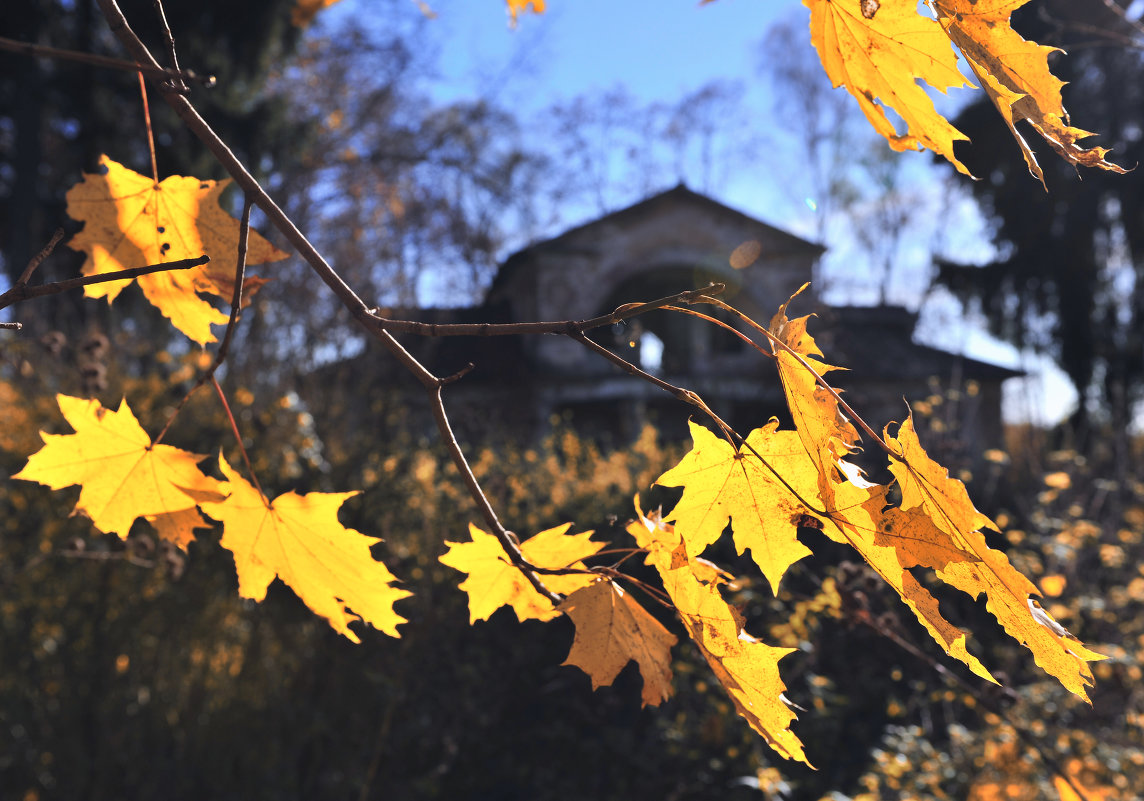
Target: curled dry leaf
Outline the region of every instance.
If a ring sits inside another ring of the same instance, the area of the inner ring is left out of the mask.
[[[897,150],[928,149],[942,156],[964,174],[970,173],[954,154],[954,142],[967,138],[936,111],[924,86],[946,93],[950,88],[971,87],[958,70],[956,47],[998,110],[1020,148],[1030,172],[1044,184],[1044,175],[1030,147],[1015,125],[1026,121],[1060,157],[1072,164],[1123,173],[1124,169],[1106,160],[1108,149],[1078,144],[1092,133],[1071,126],[1060,95],[1064,84],[1050,72],[1047,56],[1055,49],[1024,40],[1010,25],[1011,14],[1029,0],[937,0],[924,4],[899,0],[848,2],[833,0],[802,0],[811,10],[811,40],[834,87],[844,86],[855,97],[870,123]],[[885,113],[889,107],[904,120],[907,129],[900,133]]]
[[[694,564],[688,557],[677,527],[643,515],[637,504],[638,520],[627,529],[648,552],[647,562],[657,569],[667,593],[688,633],[731,698],[737,710],[778,754],[808,764],[801,741],[789,728],[796,716],[783,697],[785,687],[779,674],[778,662],[795,649],[772,647],[744,632],[742,616],[719,594],[718,581],[707,581],[702,578],[713,576],[708,566]]]

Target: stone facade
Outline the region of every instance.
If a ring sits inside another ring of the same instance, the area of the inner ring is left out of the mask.
[[[503,263],[482,305],[463,309],[425,309],[401,314],[429,322],[499,322],[584,319],[604,314],[625,303],[645,301],[716,282],[727,284],[723,299],[765,326],[778,307],[809,281],[823,249],[680,186],[516,252]],[[565,420],[587,434],[619,445],[650,421],[670,437],[683,437],[692,409],[647,381],[626,373],[575,341],[558,335],[524,337],[401,338],[438,375],[449,375],[471,362],[475,369],[448,389],[448,404],[457,425],[487,434],[489,427],[528,438],[541,434],[556,420]],[[1001,441],[1000,384],[1016,372],[913,343],[916,316],[900,308],[827,308],[820,302],[811,286],[792,303],[790,315],[818,314],[810,329],[831,363],[848,367],[850,372],[832,374],[852,405],[876,428],[906,415],[906,402],[924,399],[952,387],[962,400],[956,423],[968,448],[978,450]],[[693,390],[724,418],[743,432],[785,412],[781,389],[770,360],[733,335],[708,323],[675,312],[655,311],[623,325],[595,331],[592,338],[667,382]],[[313,388],[322,394],[349,380],[358,392],[383,392],[404,384],[386,357],[371,352],[352,363],[331,366]],[[703,305],[696,308],[729,321],[730,317]],[[756,256],[748,264],[740,256],[746,250]]]

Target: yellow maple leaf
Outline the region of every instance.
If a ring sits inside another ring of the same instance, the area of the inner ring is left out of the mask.
[[[1005,122],[1021,150],[1029,170],[1044,186],[1044,177],[1034,153],[1016,127],[1018,121],[1027,121],[1062,158],[1073,164],[1099,168],[1120,173],[1126,170],[1105,160],[1108,148],[1084,148],[1077,142],[1094,134],[1069,125],[1060,92],[1065,84],[1050,72],[1047,57],[1057,49],[1026,40],[1010,27],[1010,15],[1029,0],[933,0],[942,27],[961,52]]]
[[[630,661],[636,661],[643,679],[642,705],[658,705],[671,696],[671,649],[678,640],[624,590],[611,580],[601,580],[571,593],[557,609],[570,617],[576,628],[573,644],[564,664],[580,667],[590,677],[593,689],[609,685]]]
[[[69,247],[88,254],[82,269],[83,275],[93,275],[208,255],[211,263],[184,270],[151,273],[132,279],[94,284],[84,288],[88,297],[106,297],[109,303],[134,279],[145,295],[182,333],[201,345],[215,341],[210,325],[225,323],[229,317],[201,298],[199,292],[231,300],[233,292],[233,276],[239,238],[239,223],[218,205],[219,197],[230,181],[215,181],[172,175],[158,184],[104,156],[99,160],[104,174],[85,174],[83,180],[66,192],[68,215],[86,225],[69,243]],[[276,261],[288,256],[252,230],[248,240],[247,265]],[[243,285],[248,298],[265,280],[249,277]]]
[[[546,6],[546,0],[506,0],[508,10],[512,23],[515,24],[522,13],[531,12],[537,14],[541,14],[545,12]]]
[[[41,434],[45,446],[30,457],[24,469],[13,477],[37,482],[56,489],[78,484],[82,487],[75,511],[87,515],[98,530],[125,538],[135,520],[140,517],[163,522],[156,524],[160,534],[184,547],[190,536],[186,527],[198,500],[222,497],[219,482],[203,474],[196,465],[205,457],[163,444],[153,445],[124,400],[118,410],[105,409],[98,400],[77,398],[60,394],[57,399],[61,412],[76,433],[67,435]],[[172,529],[170,515],[176,515],[180,523]]]
[[[990,672],[967,650],[967,635],[941,615],[937,600],[907,569],[917,566],[934,568],[937,578],[975,597],[986,594],[987,606],[1008,633],[1033,651],[1035,662],[1081,698],[1092,677],[1086,662],[1102,657],[1084,648],[1029,599],[1036,591],[1030,581],[1013,568],[1003,554],[988,547],[979,529],[996,526],[973,506],[963,484],[949,477],[947,470],[931,460],[919,443],[910,418],[900,427],[898,437],[884,436],[887,444],[900,458],[890,460],[890,470],[901,487],[903,500],[899,508],[887,505],[886,488],[866,481],[858,468],[843,459],[857,440],[856,430],[842,413],[837,398],[818,384],[817,377],[834,368],[813,358],[822,354],[806,330],[806,317],[788,321],[785,303],[772,321],[770,331],[799,356],[775,346],[780,376],[802,442],[818,469],[818,486],[824,514],[814,513],[824,524],[824,533],[837,541],[850,544],[888,583],[946,653],[963,662],[976,674],[993,682]]]
[[[386,566],[372,557],[370,547],[381,540],[344,527],[336,517],[343,502],[357,492],[297,494],[291,491],[279,496],[272,502],[234,470],[220,454],[220,468],[227,479],[225,500],[200,503],[204,513],[224,524],[221,545],[234,554],[240,596],[261,602],[271,582],[278,577],[316,614],[327,619],[334,629],[354,642],[361,642],[348,623],[360,619],[393,637],[401,636],[395,626],[406,621],[392,609],[395,602],[412,594],[393,585],[396,579]]]
[[[857,430],[843,413],[835,396],[817,382],[830,371],[843,369],[818,360],[823,354],[807,329],[809,316],[790,319],[786,315],[790,303],[808,287],[805,283],[786,303],[782,304],[770,322],[768,331],[787,348],[771,343],[780,378],[797,433],[807,453],[818,469],[820,490],[828,490],[827,485],[835,476],[839,460],[851,453],[859,440]]]
[[[831,514],[824,519],[824,533],[837,541],[851,545],[863,558],[895,591],[939,646],[949,655],[963,662],[978,676],[996,684],[990,672],[968,651],[966,633],[941,615],[938,601],[907,569],[912,566],[923,565],[934,567],[948,565],[952,559],[966,558],[960,551],[944,543],[942,534],[932,523],[926,524],[924,516],[886,508],[886,488],[863,480],[857,473],[850,472],[850,480],[833,485]],[[922,529],[925,533],[916,533],[911,529]]]
[[[1061,682],[1066,689],[1087,700],[1085,688],[1094,682],[1088,662],[1106,658],[1085,648],[1032,599],[1038,592],[1034,584],[1012,566],[1002,552],[989,548],[981,529],[986,527],[996,530],[995,524],[974,508],[962,482],[949,476],[946,469],[931,459],[918,440],[911,416],[900,427],[897,437],[886,436],[887,442],[901,454],[901,460],[890,460],[890,470],[901,485],[903,510],[920,509],[957,544],[976,556],[975,560],[954,561],[937,570],[938,578],[975,598],[985,594],[987,608],[1010,635],[1031,650],[1038,665]]]
[[[924,4],[894,0],[851,2],[832,0],[802,0],[811,9],[811,36],[826,72],[835,87],[846,86],[873,126],[897,150],[928,148],[944,157],[965,175],[969,172],[954,154],[954,142],[967,138],[937,112],[923,84],[945,93],[948,89],[972,86],[957,69],[956,47],[1001,115],[1020,148],[1031,173],[1044,184],[1042,172],[1030,147],[1015,126],[1018,121],[1028,122],[1062,158],[1070,163],[1124,173],[1124,169],[1106,160],[1107,148],[1080,146],[1079,141],[1093,134],[1072,126],[1060,100],[1063,83],[1050,73],[1047,56],[1055,49],[1024,40],[1010,25],[1011,14],[1029,0],[937,0]],[[906,122],[907,130],[900,134],[884,111],[890,107]]]
[[[797,539],[796,517],[808,511],[806,504],[817,500],[817,475],[795,431],[778,431],[776,419],[763,428],[751,432],[743,446],[737,449],[702,426],[690,423],[694,447],[678,464],[657,479],[658,485],[684,488],[684,494],[666,519],[675,523],[675,530],[684,541],[689,559],[694,559],[719,538],[730,521],[736,548],[741,555],[747,548],[777,595],[779,582],[789,566],[812,552]]]
[[[648,560],[659,572],[663,585],[688,633],[733,701],[737,710],[777,753],[786,758],[808,763],[801,742],[789,727],[796,716],[782,696],[785,689],[778,670],[778,661],[796,649],[769,646],[745,633],[741,616],[720,594],[718,581],[706,582],[697,577],[707,571],[693,569],[682,541],[672,549],[671,544],[678,536],[668,524],[645,517],[640,512],[640,520],[629,528],[638,541],[650,545]]]
[[[644,564],[654,566],[661,553],[672,554],[679,546],[682,541],[673,524],[664,521],[661,514],[656,510],[645,515],[640,506],[638,493],[633,500],[638,517],[628,525],[627,530],[637,542],[639,547],[649,552]],[[696,557],[686,560],[698,580],[705,583],[717,583],[724,584],[733,580],[734,576],[707,559]]]
[[[967,138],[937,112],[922,83],[944,92],[950,89],[969,85],[958,69],[956,56],[946,33],[936,19],[919,14],[917,3],[888,0],[880,3],[840,2],[829,0],[802,0],[811,11],[811,38],[833,87],[845,86],[858,102],[867,119],[895,150],[928,148],[948,159],[961,172],[968,175],[968,170],[954,155],[953,142]],[[900,134],[886,115],[886,107],[893,109],[906,124],[907,130]]]
[[[470,621],[486,620],[500,607],[507,605],[513,609],[521,622],[528,619],[549,620],[560,615],[549,599],[537,591],[517,567],[513,566],[497,538],[470,523],[469,530],[472,541],[465,543],[446,542],[449,550],[438,558],[441,563],[470,575],[459,586],[469,597]],[[540,532],[522,543],[521,550],[526,560],[535,566],[552,569],[570,568],[581,569],[585,567],[581,560],[595,554],[605,544],[591,541],[592,530],[569,536],[570,523]],[[587,586],[597,579],[593,574],[543,575],[544,585],[555,593],[568,594]]]

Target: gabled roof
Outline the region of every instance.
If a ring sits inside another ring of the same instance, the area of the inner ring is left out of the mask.
[[[923,380],[932,376],[948,380],[955,377],[959,380],[1000,381],[1025,375],[1023,371],[1013,369],[917,343],[912,339],[918,314],[897,306],[835,306],[822,309],[821,314],[827,330],[815,337],[828,348],[827,361],[854,371],[852,380],[878,381],[891,380]]]
[[[784,256],[796,253],[805,253],[813,260],[825,252],[826,247],[809,241],[729,207],[680,183],[672,188],[649,197],[634,204],[573,227],[551,238],[536,242],[512,254],[502,263],[489,290],[490,296],[503,286],[522,263],[529,261],[532,255],[571,247],[576,239],[595,228],[611,225],[630,225],[645,217],[653,217],[668,206],[690,205],[747,227],[766,229],[772,241],[782,243],[777,251],[771,247],[771,256]]]

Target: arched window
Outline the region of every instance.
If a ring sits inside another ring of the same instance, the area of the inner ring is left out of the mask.
[[[732,334],[697,318],[676,312],[656,310],[595,333],[592,338],[653,374],[667,376],[693,372],[708,372],[711,355],[736,353],[743,347],[741,341]],[[653,269],[631,277],[617,285],[608,296],[598,313],[607,313],[626,303],[643,302],[704,286],[714,281],[726,282],[727,276],[696,268],[667,267]],[[733,316],[713,306],[695,305],[694,310],[729,323]],[[730,287],[721,297],[733,303],[734,287]]]

